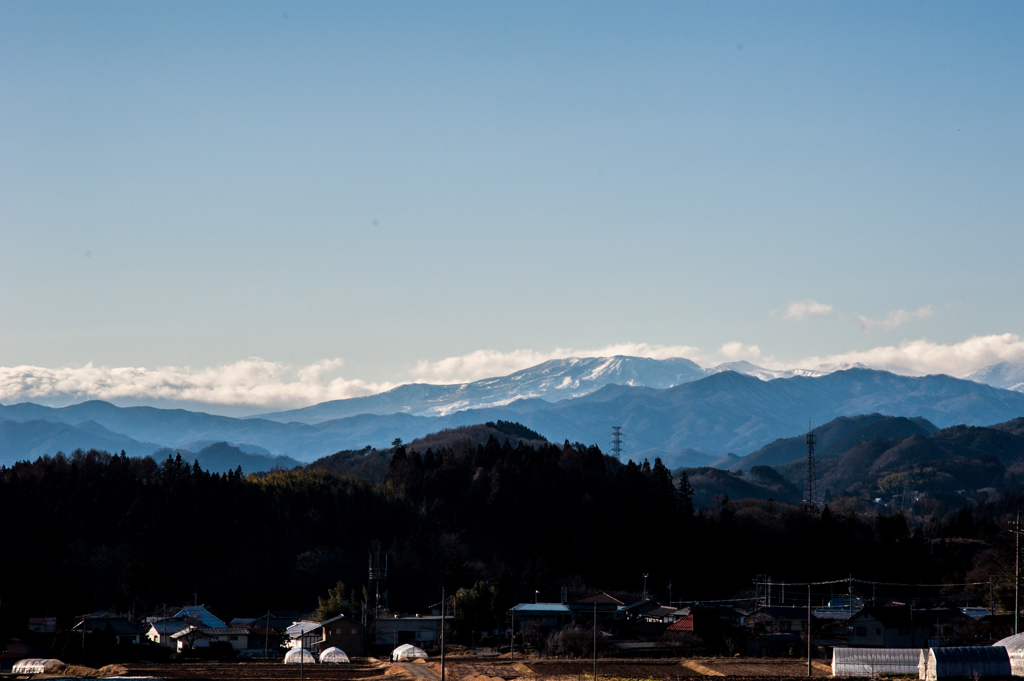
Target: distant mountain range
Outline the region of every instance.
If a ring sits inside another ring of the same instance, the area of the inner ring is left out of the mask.
[[[424,416],[445,416],[458,411],[505,406],[517,400],[538,399],[553,402],[579,397],[611,384],[648,387],[662,389],[697,380],[706,376],[705,370],[690,360],[679,358],[661,360],[633,357],[615,356],[596,358],[572,358],[553,360],[502,377],[483,379],[470,383],[449,385],[407,384],[376,395],[331,401],[304,408],[259,415],[262,419],[313,424],[359,414],[388,414],[401,413]]]
[[[806,430],[808,418],[823,424],[838,417],[877,413],[910,418],[921,428],[999,423],[1024,415],[1024,394],[947,376],[911,377],[858,368],[764,380],[750,375],[753,365],[733,365],[746,372],[722,371],[708,375],[689,360],[652,360],[619,357],[599,359],[557,360],[505,377],[456,386],[405,386],[381,395],[327,403],[302,410],[241,419],[182,410],[115,406],[98,400],[55,409],[27,403],[0,407],[0,464],[63,450],[93,447],[145,456],[163,448],[197,451],[211,443],[229,442],[245,451],[308,462],[339,451],[386,446],[396,437],[408,442],[443,429],[503,420],[518,422],[551,439],[596,444],[607,450],[611,426],[623,426],[626,458],[662,457],[667,465],[736,467],[739,457]],[[552,402],[551,395],[570,397]]]
[[[1024,392],[1024,362],[1002,362],[985,368],[967,377],[970,380],[1001,388],[1017,391]]]

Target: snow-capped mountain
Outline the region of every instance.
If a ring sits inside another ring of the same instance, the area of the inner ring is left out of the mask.
[[[327,402],[305,408],[261,415],[264,419],[312,424],[358,414],[386,414],[401,413],[423,416],[443,416],[462,410],[505,406],[517,400],[536,399],[555,402],[584,395],[611,384],[664,389],[706,377],[705,370],[690,360],[678,358],[660,360],[623,356],[592,358],[572,358],[553,360],[505,376],[485,379],[465,384],[447,385],[407,384],[377,395]]]
[[[995,387],[1024,392],[1024,362],[1002,362],[987,367],[965,378]]]
[[[774,370],[758,366],[746,361],[742,360],[733,362],[724,363],[704,370],[706,375],[711,375],[727,371],[731,371],[755,377],[765,381],[780,378],[790,378],[796,376],[818,377],[844,370],[854,368],[870,368],[862,364],[839,363],[823,364],[813,368],[802,368],[787,370]]]

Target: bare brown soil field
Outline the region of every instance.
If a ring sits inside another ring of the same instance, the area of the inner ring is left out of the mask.
[[[598,680],[604,679],[608,681],[627,679],[633,680],[674,681],[681,679],[700,676],[696,671],[684,666],[677,660],[599,660],[597,668]],[[592,681],[593,661],[579,660],[581,661],[528,661],[526,664],[533,673],[532,679],[540,680],[555,679],[567,681]]]
[[[770,677],[807,678],[807,660],[791,659],[724,658],[699,659],[699,663],[713,671],[729,677]],[[812,676],[817,677],[831,677],[831,672],[825,670],[830,668],[819,662],[812,666]]]
[[[164,679],[208,679],[216,681],[297,681],[301,678],[310,681],[348,681],[358,679],[382,679],[387,667],[368,664],[322,665],[304,665],[302,670],[296,665],[286,665],[279,661],[247,661],[243,662],[190,662],[158,664],[129,665],[125,676],[147,676]]]
[[[297,665],[285,665],[279,661],[211,662],[186,662],[162,664],[133,664],[120,671],[125,676],[145,676],[163,679],[209,679],[213,681],[325,681],[385,681],[385,675],[398,681],[420,677],[410,671],[424,671],[423,677],[439,678],[439,660],[433,658],[427,664],[419,663],[424,669],[409,670],[410,665],[389,665],[373,661],[362,661],[346,665],[306,665],[301,671]],[[602,659],[598,661],[598,681],[697,681],[698,677],[728,676],[731,681],[792,680],[806,678],[806,662],[796,659],[702,658],[663,660]],[[454,658],[446,663],[446,681],[592,681],[592,662],[588,660],[496,659],[492,658]],[[817,678],[831,676],[825,663],[816,662],[812,675]]]

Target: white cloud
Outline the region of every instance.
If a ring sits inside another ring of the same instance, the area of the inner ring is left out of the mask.
[[[730,342],[722,345],[718,350],[718,354],[730,359],[735,360],[745,358],[759,358],[761,354],[760,348],[756,345],[745,345],[740,342]]]
[[[183,401],[222,405],[252,405],[271,408],[304,406],[324,401],[373,394],[395,386],[389,383],[379,384],[336,378],[324,384],[325,375],[343,365],[340,359],[323,360],[299,369],[257,358],[251,358],[223,366],[199,369],[168,367],[153,369],[129,367],[97,367],[90,363],[83,367],[51,369],[31,366],[0,367],[0,401],[9,402],[66,396],[72,399],[138,399]]]
[[[855,351],[823,357],[810,357],[784,368],[811,368],[823,364],[862,364],[873,368],[893,371],[897,373],[933,374],[940,373],[961,377],[969,375],[987,366],[1003,362],[1015,362],[1024,360],[1024,339],[1014,334],[976,336],[956,344],[940,344],[925,340],[906,341],[896,346],[878,347],[862,351]]]
[[[910,320],[917,319],[926,319],[932,317],[934,312],[932,304],[910,312],[902,309],[890,312],[886,319],[882,320],[870,320],[863,316],[858,317],[857,323],[862,329],[870,331],[876,329],[890,330],[895,328]]]
[[[516,350],[508,352],[493,350],[480,350],[461,356],[450,357],[434,362],[422,360],[410,372],[415,380],[432,383],[462,383],[490,377],[503,376],[554,359],[562,359],[570,357],[603,357],[622,355],[660,359],[683,357],[693,359],[698,355],[699,349],[691,346],[667,346],[631,343],[610,345],[596,350],[581,350],[565,348],[557,348],[549,353],[530,350]]]
[[[791,303],[788,307],[785,318],[789,319],[800,320],[815,316],[824,316],[832,313],[834,308],[830,305],[824,304],[811,300]]]
[[[221,366],[199,369],[171,367],[156,368],[86,366],[53,369],[29,366],[0,367],[0,402],[39,401],[55,398],[125,401],[163,401],[216,405],[246,405],[269,409],[300,407],[325,401],[374,394],[395,387],[396,383],[375,383],[339,377],[328,380],[331,373],[343,366],[340,359],[325,359],[301,368],[256,358],[252,358]],[[1011,334],[972,337],[960,343],[944,344],[919,340],[785,363],[763,356],[759,347],[738,342],[724,343],[714,356],[729,360],[752,359],[765,368],[777,370],[809,369],[824,365],[860,365],[902,373],[920,374],[941,373],[963,377],[996,363],[1024,361],[1024,338]],[[411,372],[416,380],[433,383],[454,383],[504,375],[556,358],[625,355],[663,359],[682,356],[708,366],[715,363],[714,357],[702,357],[696,347],[625,343],[592,350],[557,348],[550,352],[519,350],[505,353],[493,350],[483,350],[434,362],[420,361]]]

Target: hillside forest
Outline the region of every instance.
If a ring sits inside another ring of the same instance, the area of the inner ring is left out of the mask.
[[[965,591],[916,593],[923,601],[970,597],[1012,604],[1013,546],[1007,524],[1024,505],[1020,474],[1024,419],[991,428],[950,429],[895,438],[877,437],[842,446],[822,460],[823,481],[856,465],[861,475],[847,487],[821,485],[830,497],[818,510],[802,507],[793,461],[730,471],[707,469],[669,471],[660,461],[622,462],[589,445],[550,442],[517,424],[495,423],[436,434],[429,442],[395,443],[393,449],[341,452],[304,468],[257,474],[211,473],[177,455],[160,461],[94,451],[59,454],[0,468],[0,510],[12,559],[0,561],[1,603],[27,615],[69,617],[101,609],[138,614],[197,600],[226,617],[254,617],[268,610],[312,608],[341,582],[344,609],[358,616],[374,605],[367,587],[367,555],[375,547],[388,557],[387,605],[394,611],[421,612],[438,601],[442,586],[460,595],[459,618],[471,618],[477,630],[500,625],[513,603],[535,599],[557,601],[564,586],[574,595],[596,588],[639,592],[645,572],[652,595],[677,600],[706,600],[750,595],[756,575],[771,574],[776,582],[846,578],[899,583],[985,583]]]

